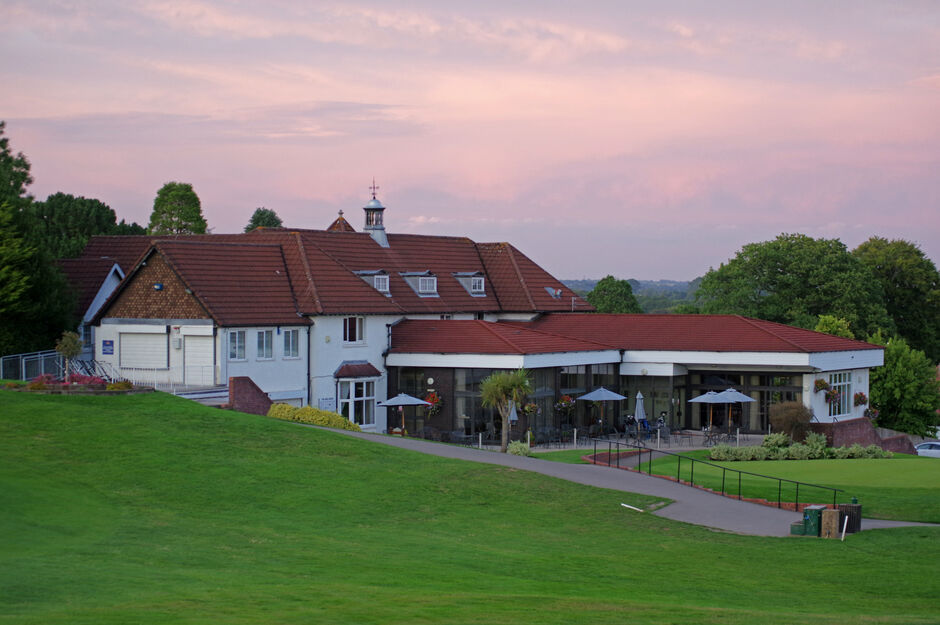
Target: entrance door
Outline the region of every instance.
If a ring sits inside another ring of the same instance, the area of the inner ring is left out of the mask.
[[[184,385],[210,386],[215,384],[214,367],[214,336],[204,336],[186,335],[184,339]]]

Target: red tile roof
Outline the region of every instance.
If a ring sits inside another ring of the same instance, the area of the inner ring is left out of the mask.
[[[218,324],[224,326],[251,325],[296,325],[310,323],[298,315],[281,248],[277,245],[237,244],[179,239],[175,240],[161,240],[154,243],[151,253],[159,253]],[[106,316],[108,306],[115,301],[120,293],[132,280],[141,265],[137,265],[99,313],[99,317]]]
[[[550,314],[524,326],[557,334],[601,342],[617,349],[651,351],[778,352],[808,353],[872,349],[882,349],[876,345],[766,321],[733,315],[605,314]]]
[[[473,320],[403,320],[392,327],[391,353],[487,354],[529,354],[611,350],[609,346],[590,341],[558,335],[517,325]]]
[[[334,378],[381,377],[381,372],[371,364],[365,361],[345,361],[334,371]]]
[[[352,225],[344,218],[342,210],[340,211],[339,216],[328,226],[326,230],[332,232],[336,231],[343,232],[356,232]]]
[[[305,314],[437,314],[499,312],[545,312],[570,310],[574,293],[509,244],[478,244],[467,238],[400,234],[388,234],[389,248],[380,247],[368,233],[340,231],[294,230],[283,228],[260,228],[245,234],[195,235],[171,237],[128,237],[130,242],[114,241],[123,237],[95,237],[85,255],[106,253],[110,242],[123,251],[122,268],[129,272],[126,258],[140,259],[130,251],[153,241],[176,241],[199,245],[224,243],[274,245],[281,248],[286,269],[297,303],[293,311]],[[426,271],[437,277],[437,293],[433,296],[420,296],[401,274]],[[485,279],[485,296],[481,297],[468,292],[454,274],[480,273]],[[389,295],[382,294],[356,272],[383,270],[389,277]],[[578,310],[590,309],[586,302],[576,298]],[[199,255],[193,254],[184,262],[190,262]],[[553,298],[546,287],[559,295]]]
[[[117,263],[114,259],[106,258],[80,258],[76,259],[61,259],[57,261],[60,267],[76,297],[76,304],[75,313],[78,319],[82,319],[88,310],[106,278]]]

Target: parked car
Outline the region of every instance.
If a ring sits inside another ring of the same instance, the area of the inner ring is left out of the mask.
[[[915,446],[915,448],[917,455],[940,458],[940,442],[924,442]]]

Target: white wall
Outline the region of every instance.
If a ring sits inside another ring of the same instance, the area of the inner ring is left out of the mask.
[[[307,391],[306,381],[308,348],[308,326],[245,326],[220,328],[218,332],[217,346],[219,350],[217,357],[222,357],[217,361],[222,363],[221,378],[224,384],[230,377],[247,376],[274,400],[306,405]],[[233,331],[245,331],[245,360],[229,360],[229,333]],[[273,335],[273,359],[261,359],[258,355],[257,334],[263,331],[271,331]],[[293,358],[286,357],[284,351],[284,333],[288,330],[298,330],[298,357]]]
[[[864,416],[864,411],[870,406],[870,372],[867,368],[847,370],[851,372],[851,395],[849,399],[850,414],[833,417],[829,417],[829,405],[825,402],[825,392],[814,392],[815,379],[821,379],[829,381],[829,374],[836,371],[825,371],[804,374],[802,394],[804,405],[812,411],[818,421],[823,422],[830,422],[834,420],[843,421]],[[856,392],[864,392],[869,398],[869,405],[855,407],[853,399]],[[848,371],[844,369],[840,371]]]

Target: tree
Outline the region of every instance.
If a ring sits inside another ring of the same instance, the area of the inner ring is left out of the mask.
[[[190,183],[168,182],[159,190],[155,199],[148,230],[150,234],[156,235],[175,234],[204,234],[207,230],[207,223],[202,214],[200,201]]]
[[[587,294],[586,299],[595,308],[598,313],[641,313],[642,311],[633,293],[633,289],[629,281],[616,279],[612,275],[608,275],[599,281],[591,292]]]
[[[21,153],[13,154],[9,145],[9,138],[4,136],[5,122],[0,120],[0,204],[7,202],[15,208],[20,208],[31,201],[31,196],[27,195],[26,188],[33,180],[30,174],[30,165],[26,157]]]
[[[28,221],[27,240],[33,245],[45,250],[54,258],[72,258],[80,255],[90,237],[96,235],[123,234],[146,234],[145,230],[137,224],[117,224],[115,212],[106,204],[96,199],[78,197],[60,192],[49,196],[44,202],[34,202],[23,210]]]
[[[74,301],[63,276],[45,250],[29,245],[25,235],[30,226],[24,210],[28,208],[32,200],[25,190],[32,181],[29,162],[21,153],[13,155],[7,138],[1,136],[5,125],[0,121],[0,314],[0,355],[48,348],[63,330],[74,327],[75,321],[73,317]]]
[[[56,350],[65,360],[65,374],[64,381],[67,385],[70,381],[70,365],[72,360],[82,352],[82,342],[78,334],[72,331],[64,331],[60,339],[56,341]]]
[[[819,315],[819,320],[814,330],[818,332],[826,333],[832,335],[852,339],[856,338],[851,330],[848,322],[844,319],[836,317],[832,315]]]
[[[923,352],[911,348],[904,338],[896,337],[884,342],[881,333],[869,337],[869,342],[885,345],[884,366],[872,370],[870,378],[870,401],[872,408],[878,410],[877,425],[921,436],[932,436],[939,422],[937,412],[940,407],[940,385],[936,378],[936,368]]]
[[[907,340],[912,348],[922,350],[935,364],[940,358],[940,273],[934,263],[913,243],[902,240],[889,240],[879,237],[873,237],[857,247],[853,252],[876,276],[884,290],[886,308],[896,327],[899,335]]]
[[[244,232],[249,232],[259,227],[272,228],[282,227],[282,221],[278,216],[274,210],[268,209],[263,207],[259,207],[253,213],[249,222],[245,227]]]
[[[706,313],[738,314],[806,328],[816,327],[818,315],[825,314],[845,319],[856,333],[864,335],[882,329],[893,332],[893,326],[884,304],[884,296],[880,285],[866,265],[848,251],[841,241],[834,239],[816,239],[800,234],[781,234],[775,240],[745,245],[729,262],[709,271],[704,277],[697,295],[703,303],[702,310]]]
[[[505,371],[495,372],[480,382],[480,388],[483,407],[495,407],[501,416],[502,426],[500,451],[506,453],[508,446],[509,426],[509,416],[512,402],[521,407],[527,394],[531,392],[531,384],[526,370],[521,368],[515,371],[509,372]]]

